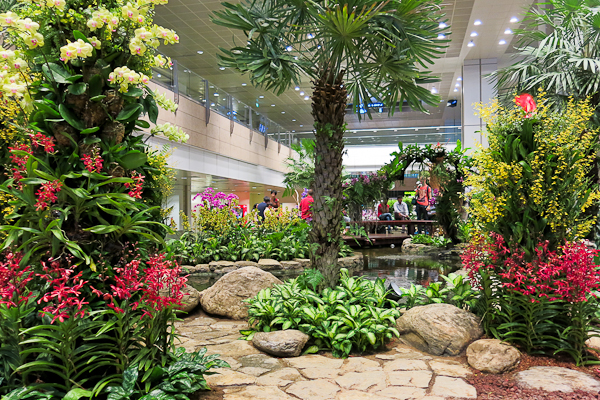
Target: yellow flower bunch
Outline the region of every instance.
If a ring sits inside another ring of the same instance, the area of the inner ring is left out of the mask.
[[[502,232],[501,226],[520,224],[526,229],[539,220],[543,221],[555,237],[571,240],[586,237],[595,222],[595,217],[587,215],[586,211],[600,200],[600,193],[588,177],[595,160],[597,141],[600,130],[591,126],[589,122],[594,110],[588,101],[570,100],[562,112],[551,111],[547,106],[544,92],[539,92],[537,100],[537,106],[534,111],[525,113],[519,105],[504,108],[495,101],[490,104],[477,106],[479,115],[486,123],[489,148],[480,148],[474,155],[474,168],[477,172],[468,176],[464,184],[472,186],[470,212],[478,229]],[[516,237],[527,233],[509,227]],[[538,235],[545,230],[540,228],[534,234]]]
[[[265,218],[262,223],[262,227],[276,231],[284,230],[286,226],[294,224],[300,221],[297,210],[291,210],[287,207],[284,209],[267,209],[264,214]]]
[[[224,234],[230,231],[238,221],[233,209],[238,205],[238,200],[233,199],[231,202],[229,207],[220,208],[216,207],[200,206],[197,207],[193,215],[195,230],[202,231],[207,231],[214,232],[218,234]]]

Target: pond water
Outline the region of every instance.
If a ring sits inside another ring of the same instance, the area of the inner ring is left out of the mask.
[[[399,249],[385,248],[362,249],[365,261],[365,268],[357,274],[368,279],[384,278],[390,282],[395,282],[398,286],[408,288],[411,283],[423,285],[441,280],[440,273],[445,275],[460,268],[460,259],[439,259],[428,256],[410,255],[402,254]],[[221,276],[191,275],[187,278],[189,284],[200,291],[212,286]],[[297,273],[282,272],[273,271],[274,275],[283,280],[297,277]]]
[[[400,287],[408,288],[412,284],[427,285],[430,283],[440,281],[440,274],[446,275],[461,268],[461,260],[456,258],[444,259],[440,259],[428,256],[402,254],[399,249],[385,248],[375,248],[371,249],[365,249],[362,251],[365,258],[365,268],[357,274],[368,279],[382,278],[395,283]]]

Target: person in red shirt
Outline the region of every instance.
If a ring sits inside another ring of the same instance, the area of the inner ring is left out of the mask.
[[[312,220],[312,212],[311,207],[314,201],[313,196],[312,198],[313,190],[309,188],[308,193],[308,194],[305,198],[301,200],[300,204],[301,218],[305,220]]]

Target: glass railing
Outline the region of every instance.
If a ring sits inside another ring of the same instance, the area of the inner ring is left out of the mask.
[[[206,80],[173,59],[173,66],[165,68],[153,68],[153,81],[161,86],[173,91],[178,95],[184,96],[205,107],[209,107],[211,112],[217,113],[242,125],[285,146],[290,147],[293,140],[293,133],[253,109],[249,106]]]

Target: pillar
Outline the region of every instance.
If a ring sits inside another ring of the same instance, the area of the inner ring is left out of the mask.
[[[479,117],[475,115],[474,103],[490,103],[497,95],[495,88],[495,79],[490,79],[489,74],[497,70],[497,59],[476,59],[474,60],[465,60],[463,65],[462,72],[463,99],[462,135],[462,140],[463,148],[475,149],[477,143],[487,147],[487,138],[481,133],[485,129],[485,125]]]

